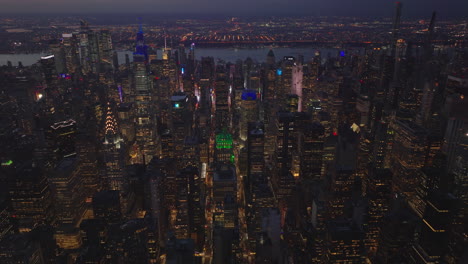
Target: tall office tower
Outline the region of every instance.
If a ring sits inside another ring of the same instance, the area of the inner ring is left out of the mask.
[[[242,65],[242,71],[244,82],[244,88],[249,89],[251,89],[251,75],[253,71],[253,61],[249,56],[244,62]]]
[[[416,117],[416,120],[419,125],[427,127],[429,121],[432,116],[433,112],[433,108],[434,94],[435,96],[437,86],[439,86],[439,83],[434,81],[426,81],[424,85],[423,90],[419,112]]]
[[[275,66],[267,67],[264,71],[263,83],[264,85],[263,90],[263,94],[262,98],[267,100],[268,101],[275,99],[277,90],[276,81],[278,73],[282,71],[281,70],[277,71],[277,69],[273,68]]]
[[[124,175],[125,160],[124,159],[125,153],[124,142],[120,135],[118,125],[112,108],[110,103],[108,103],[106,112],[104,132],[105,132],[103,147],[105,167],[106,174],[105,177],[105,185],[108,187],[105,189],[124,191],[128,188]]]
[[[265,169],[265,161],[264,154],[265,138],[264,125],[260,122],[256,122],[254,123],[249,123],[249,131],[247,139],[247,176],[244,182],[244,185],[246,201],[245,212],[247,224],[247,228],[249,243],[249,248],[251,252],[256,252],[257,241],[260,239],[260,233],[265,230],[262,225],[262,219],[266,218],[264,208],[274,207],[275,203],[272,190],[271,190]]]
[[[174,141],[173,132],[167,126],[163,125],[159,126],[160,130],[159,134],[160,136],[160,156],[163,158],[173,158],[174,156]]]
[[[49,49],[54,57],[55,66],[55,70],[60,74],[63,74],[67,72],[66,65],[65,52],[63,48],[62,43],[60,40],[54,39],[49,42]]]
[[[373,143],[372,135],[367,131],[361,131],[360,136],[359,144],[359,148],[357,160],[357,175],[362,178],[364,179],[368,173],[368,169],[370,168],[371,157],[372,153]]]
[[[317,122],[313,122],[315,123],[308,124],[300,134],[300,138],[298,142],[298,149],[300,150],[301,164],[301,172],[300,177],[304,180],[312,182],[317,182],[321,180],[323,164],[324,145],[325,139],[325,130],[323,126]]]
[[[144,37],[144,33],[142,27],[142,25],[140,24],[138,33],[137,34],[135,42],[136,41],[134,56],[137,55],[142,55],[144,58],[144,62],[147,63],[148,63],[148,48],[145,44]]]
[[[77,49],[78,43],[77,36],[74,34],[62,34],[62,46],[64,54],[65,61],[66,67],[66,73],[71,74],[77,72],[78,68],[80,65],[78,50]]]
[[[112,71],[113,69],[113,48],[111,34],[109,30],[104,30],[104,29],[99,32],[98,42],[99,58],[100,58],[99,65],[99,72],[103,72]]]
[[[184,150],[185,138],[190,135],[192,124],[192,119],[189,99],[184,93],[180,92],[174,94],[171,98],[171,130],[173,138],[174,150],[174,155],[181,158],[184,154]]]
[[[179,171],[176,177],[177,198],[176,199],[176,214],[174,226],[174,231],[176,238],[181,239],[188,239],[191,231],[190,220],[191,216],[189,207],[190,199],[189,194],[190,196],[190,186],[189,179],[188,175],[184,174]]]
[[[330,190],[332,190],[329,195],[328,204],[328,214],[331,219],[336,219],[340,217],[344,217],[349,216],[350,212],[351,200],[353,196],[353,188],[355,184],[356,179],[354,170],[344,169],[335,169],[335,171],[330,175],[331,179],[329,180],[330,184]]]
[[[248,126],[249,122],[254,122],[258,120],[258,113],[257,96],[256,91],[252,90],[243,90],[242,93],[241,98],[239,130],[240,130],[240,139],[244,141],[247,139],[248,130]]]
[[[55,236],[58,247],[65,249],[76,249],[81,247],[82,242],[78,226],[85,212],[85,196],[83,190],[83,185],[82,180],[79,174],[79,166],[77,158],[65,158],[57,165],[50,178],[51,186],[55,194],[55,205],[57,212],[57,227]]]
[[[229,112],[230,105],[229,101],[230,93],[228,81],[228,77],[225,71],[222,66],[218,65],[216,70],[215,93],[215,120],[216,128],[219,129],[230,127],[230,123]]]
[[[56,68],[55,57],[54,55],[50,55],[48,56],[41,57],[41,58],[40,62],[43,74],[43,75],[46,85],[51,86],[57,78],[58,73]],[[50,93],[55,90],[57,90],[53,87],[51,87],[46,91]]]
[[[391,198],[391,188],[392,174],[389,169],[383,169],[369,168],[368,178],[366,178],[367,196],[369,200],[368,223],[368,229],[366,233],[366,240],[365,242],[369,256],[374,256],[377,252],[379,245],[379,241],[383,226],[384,218],[389,209]]]
[[[332,219],[350,214],[351,204],[353,196],[353,189],[358,179],[356,176],[357,158],[359,139],[359,135],[354,129],[343,126],[339,132],[338,141],[336,151],[336,157],[335,164],[330,173],[331,178],[329,181],[331,191],[329,197],[329,214]]]
[[[55,164],[63,158],[72,157],[76,156],[76,134],[77,130],[76,125],[76,121],[72,119],[68,119],[68,120],[57,122],[49,126],[46,132],[46,138],[50,149],[52,154],[51,162]]]
[[[274,53],[272,49],[270,49],[267,55],[266,62],[269,68],[270,67],[274,67],[275,63],[275,57]]]
[[[195,71],[197,64],[195,53],[195,43],[191,43],[189,50],[189,53],[187,59],[187,67],[186,72],[187,76],[193,76],[195,73]]]
[[[205,205],[204,193],[203,195],[202,190],[203,179],[201,178],[201,174],[198,168],[193,166],[190,166],[184,169],[183,173],[186,173],[189,177],[190,192],[189,197],[189,207],[191,232],[190,236],[194,240],[196,244],[195,246],[198,251],[202,251],[205,238],[205,231],[204,227],[205,221],[205,213],[204,209]]]
[[[190,166],[188,165],[198,166],[200,162],[201,156],[200,141],[199,137],[197,132],[197,134],[190,136],[186,136],[184,142],[183,151],[183,155],[179,157],[179,161],[181,162],[182,166],[183,167]]]
[[[433,53],[433,51],[432,42],[434,37],[434,33],[436,18],[436,14],[435,10],[432,14],[425,41],[424,42],[424,59],[423,57],[424,62],[427,62],[431,57]]]
[[[135,124],[133,121],[134,114],[133,111],[134,105],[129,103],[121,103],[118,105],[117,112],[118,120],[120,131],[125,142],[133,142],[135,139]]]
[[[234,147],[233,143],[233,139],[232,134],[228,133],[226,129],[223,129],[221,132],[216,135],[215,140],[215,154],[214,152],[215,158],[215,162],[234,163],[234,156],[233,147]]]
[[[291,91],[290,93],[298,96],[298,106],[297,110],[298,112],[302,112],[303,102],[303,97],[302,93],[303,87],[303,65],[300,63],[292,65],[292,76],[291,80],[292,82],[291,87]]]
[[[175,234],[178,239],[185,239],[192,238],[196,243],[197,250],[203,249],[203,218],[204,216],[202,208],[203,204],[201,194],[200,175],[197,167],[186,167],[178,172],[176,179],[178,197],[177,195],[176,207],[177,213],[175,223]]]
[[[175,51],[174,53],[175,55],[176,63],[179,67],[179,69],[184,68],[184,72],[185,74],[185,70],[187,61],[187,56],[185,50],[185,48],[183,44],[179,44],[179,45]]]
[[[267,179],[265,173],[264,147],[265,139],[264,128],[263,123],[259,122],[251,123],[248,124],[247,151],[247,176],[246,187],[248,199],[249,201],[253,201],[255,196],[259,198],[262,196],[260,194],[262,186],[261,185],[267,183]]]
[[[97,143],[94,136],[87,135],[83,133],[79,133],[77,137],[77,157],[80,161],[80,173],[83,179],[83,183],[85,191],[86,196],[89,198],[98,190],[102,188],[98,169],[97,152]]]
[[[88,35],[90,31],[89,27],[88,22],[84,20],[80,20],[80,30],[78,36],[78,50],[80,62],[81,70],[83,74],[87,74],[91,71],[90,50],[89,36]]]
[[[402,39],[398,39],[396,43],[395,49],[393,69],[393,76],[388,88],[385,103],[385,111],[389,114],[396,110],[398,107],[398,102],[402,92],[404,84],[402,78],[402,66],[404,66],[406,49],[406,42]]]
[[[377,168],[381,169],[390,167],[390,165],[387,161],[391,155],[391,151],[393,144],[393,139],[394,133],[389,126],[389,124],[385,122],[377,122],[375,131],[374,142],[372,149],[370,150],[372,154],[371,155],[370,162]]]
[[[202,57],[199,71],[200,72],[199,97],[199,105],[200,109],[204,109],[211,110],[211,92],[213,88],[213,82],[215,74],[215,65],[213,57]]]
[[[52,223],[53,219],[52,195],[44,171],[33,163],[29,162],[17,165],[12,162],[4,162],[1,167],[2,174],[6,175],[8,184],[8,192],[10,197],[11,209],[19,232],[28,232],[32,230],[37,226],[41,224],[48,224]]]
[[[276,70],[273,64],[271,67],[267,67],[264,71],[263,82],[264,87],[263,88],[262,100],[263,112],[263,116],[260,112],[260,119],[265,123],[265,127],[268,132],[266,133],[270,135],[269,138],[273,139],[272,135],[275,127],[275,114],[278,110],[279,105],[276,99],[277,95],[276,95],[278,87],[277,86],[277,78],[278,73],[282,73],[280,69]],[[270,143],[273,140],[269,140]]]
[[[420,179],[414,177],[419,169],[420,169],[424,166],[427,153],[427,131],[412,122],[404,120],[396,120],[393,126],[394,138],[391,157],[392,163],[391,168],[393,175],[393,191],[406,196],[411,207],[420,215],[422,215],[423,207],[417,202],[416,195],[416,188]]]
[[[238,220],[237,201],[237,179],[235,166],[224,163],[218,163],[214,172],[213,179],[213,202],[215,207],[215,211],[213,214],[214,225],[226,229],[232,229],[236,228]]]
[[[145,188],[146,196],[145,205],[147,201],[146,207],[154,224],[158,238],[158,245],[164,245],[166,240],[166,236],[168,224],[168,208],[166,207],[165,194],[165,190],[169,186],[165,185],[166,181],[166,175],[160,167],[162,162],[155,156],[150,162],[147,167],[146,174],[147,184],[145,184]],[[170,190],[175,192],[175,190]]]
[[[136,142],[142,153],[143,157],[140,157],[140,161],[143,162],[148,163],[156,153],[156,125],[153,108],[153,99],[152,86],[148,76],[147,58],[148,59],[146,46],[144,44],[144,36],[140,26],[140,30],[137,34],[135,52],[133,53],[134,59],[134,77],[135,81],[134,86],[135,93],[136,129]]]
[[[293,67],[295,64],[296,59],[294,57],[290,56],[285,56],[281,62],[280,71],[281,69],[281,75],[279,75],[280,89],[281,90],[278,90],[277,94],[280,98],[284,100],[286,95],[290,94],[291,93],[293,80],[292,79],[293,71]]]
[[[467,107],[466,98],[463,101],[453,106],[449,117],[445,133],[443,146],[442,149],[447,157],[447,171],[453,175],[454,179],[454,188],[453,192],[456,197],[464,202],[465,204],[468,203],[468,179],[467,175],[468,167],[467,157],[468,149],[468,120],[466,116]]]
[[[462,154],[466,151],[467,147],[468,129],[468,119],[465,114],[467,109],[468,109],[468,105],[465,101],[458,104],[453,107],[453,109],[449,115],[447,126],[445,133],[443,149],[447,156],[448,172],[453,171],[457,163],[461,161],[461,159],[465,159]]]
[[[98,32],[90,31],[87,33],[88,45],[88,53],[89,57],[85,59],[89,61],[90,66],[91,70],[92,73],[96,74],[100,72],[100,64],[101,60],[99,51],[99,43],[100,37]]]
[[[357,227],[353,222],[335,220],[329,223],[327,235],[327,251],[324,259],[325,263],[365,263],[365,248],[363,242],[364,236],[364,232]]]
[[[443,261],[443,257],[448,253],[449,249],[448,245],[449,241],[449,230],[457,212],[457,200],[453,195],[446,193],[435,192],[427,196],[427,204],[422,221],[422,225],[418,243],[412,246],[409,253],[410,257],[410,263],[420,264],[425,263],[439,263]]]
[[[294,184],[294,179],[291,173],[293,148],[296,139],[295,136],[295,117],[293,113],[281,111],[277,113],[276,128],[276,150],[274,159],[277,164],[275,168],[274,181],[273,181],[278,198],[284,198],[290,195]]]

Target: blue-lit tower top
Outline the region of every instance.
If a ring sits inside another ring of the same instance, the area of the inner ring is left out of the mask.
[[[144,38],[144,33],[142,27],[141,21],[140,20],[139,30],[136,36],[136,41],[135,52],[133,53],[134,57],[134,58],[139,57],[135,55],[143,55],[144,57],[144,61],[147,62],[148,60],[148,47],[149,46],[145,45]]]

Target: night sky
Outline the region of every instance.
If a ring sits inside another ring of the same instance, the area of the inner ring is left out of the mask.
[[[257,15],[330,15],[347,16],[384,17],[392,16],[395,1],[390,0],[262,0],[135,0],[0,0],[1,13],[127,13],[194,14]],[[468,17],[468,0],[409,0],[404,2],[403,17],[428,17],[433,10],[437,10],[440,17]]]

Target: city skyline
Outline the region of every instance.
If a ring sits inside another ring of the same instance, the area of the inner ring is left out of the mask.
[[[131,8],[123,1],[100,1],[95,5],[88,0],[68,3],[68,9],[78,12],[127,9],[128,15],[0,15],[0,263],[13,264],[390,264],[466,264],[468,257],[468,100],[468,33],[466,21],[440,18],[445,11],[433,1],[424,8],[424,19],[412,19],[407,16],[416,10],[399,2],[378,7],[367,0],[354,2],[354,8],[339,0],[321,4],[321,12],[336,6],[357,14],[356,7],[366,12],[392,14],[392,18],[375,18],[290,16],[246,17],[162,18],[156,15],[136,20]],[[263,11],[307,9],[311,4],[301,1],[273,1]],[[199,1],[197,9],[222,15],[223,2]],[[261,0],[252,5],[241,0],[223,8],[258,10],[268,2]],[[134,0],[135,9],[153,10],[153,1]],[[176,1],[181,12],[194,7],[186,1]],[[158,6],[171,11],[170,4]]]

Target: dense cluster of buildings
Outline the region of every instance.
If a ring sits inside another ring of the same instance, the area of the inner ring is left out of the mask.
[[[361,55],[350,55],[344,50],[327,58],[318,52],[311,58],[289,56],[277,59],[272,49],[261,64],[250,59],[218,63],[211,56],[196,60],[195,43],[188,47],[165,45],[161,55],[148,45],[142,25],[138,30],[134,42],[133,60],[118,61],[109,30],[92,30],[86,21],[81,21],[80,27],[49,45],[50,55],[29,67],[0,67],[0,263],[50,263],[102,264],[107,263],[217,263],[467,263],[468,151],[468,57],[467,48],[462,46],[447,47],[448,52],[433,52],[435,13],[427,27],[422,47],[414,47],[400,36],[401,3],[397,5],[390,44],[381,48],[369,48]]]

